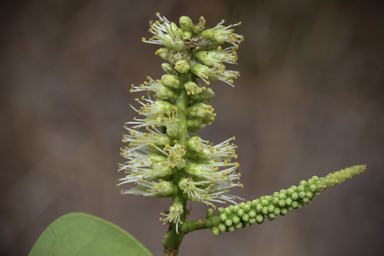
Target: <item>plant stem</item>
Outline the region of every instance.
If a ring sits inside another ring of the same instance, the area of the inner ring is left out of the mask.
[[[187,122],[187,117],[185,111],[188,106],[189,102],[189,98],[185,90],[181,90],[181,92],[176,102],[177,111],[179,120],[178,125],[179,136],[178,137],[178,144],[186,146],[187,140],[188,131]],[[183,225],[179,226],[179,232],[176,232],[176,223],[170,222],[169,230],[165,236],[163,236],[164,256],[176,256],[178,253],[178,248],[184,236],[184,232],[180,231],[182,226]],[[186,201],[183,195],[183,191],[180,189],[177,193],[172,196],[172,204],[179,202],[183,205],[183,213],[181,216],[181,221],[185,223]],[[173,176],[173,182],[177,185],[180,179],[184,178],[186,175],[182,169],[176,172]]]
[[[184,233],[186,233],[197,230],[202,229],[210,228],[218,226],[220,224],[219,217],[217,216],[209,218],[208,218],[191,221],[186,222],[182,225],[181,230]]]

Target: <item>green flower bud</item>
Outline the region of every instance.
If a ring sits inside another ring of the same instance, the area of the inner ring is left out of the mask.
[[[188,140],[187,145],[188,149],[199,152],[203,151],[202,143],[202,139],[198,136],[194,136],[192,137]]]
[[[275,215],[274,213],[269,213],[267,216],[269,221],[270,221],[274,220],[276,216]]]
[[[243,208],[246,214],[247,213],[251,210],[251,205],[249,204],[245,204],[244,208]]]
[[[181,27],[184,31],[193,31],[194,27],[193,23],[191,19],[192,18],[190,18],[186,16],[182,16],[181,18],[180,16],[179,23]]]
[[[243,224],[240,222],[234,225],[236,226],[233,226],[237,229],[239,229],[243,227]]]
[[[219,217],[223,212],[224,214],[224,208],[222,207],[220,207],[217,209]]]
[[[225,222],[227,219],[227,215],[224,213],[223,213],[219,215],[219,218],[221,222]]]
[[[233,224],[236,224],[240,222],[240,218],[239,217],[235,215],[235,216],[232,217],[232,220]]]
[[[196,94],[192,94],[190,98],[194,101],[207,101],[211,99],[215,94],[211,88],[206,88],[206,90],[203,89],[206,87],[202,87],[203,93]]]
[[[211,230],[212,232],[215,236],[219,236],[221,234],[221,230],[217,227],[213,227]]]
[[[189,40],[192,36],[192,32],[188,31],[184,31],[182,35],[184,41],[185,40]]]
[[[218,227],[222,233],[223,232],[226,231],[227,228],[225,224],[221,223],[220,223]]]
[[[167,48],[161,48],[159,49],[154,53],[159,56],[164,60],[168,61],[169,60],[170,50]]]
[[[179,52],[171,51],[169,57],[169,61],[170,61],[172,65],[174,65],[179,61],[184,59],[182,54]]]
[[[210,208],[206,210],[206,218],[208,218],[213,217],[215,213],[213,209],[211,208]]]
[[[259,213],[261,212],[263,208],[262,204],[258,203],[256,206],[256,210],[258,214]]]
[[[226,209],[225,207],[225,213],[228,217],[232,212],[231,208],[227,207]]]
[[[249,215],[248,214],[244,214],[242,217],[242,220],[246,222],[249,220]]]
[[[253,218],[257,216],[255,215],[257,215],[255,210],[250,210],[248,214],[250,218]]]
[[[167,86],[176,89],[180,89],[181,83],[178,77],[176,76],[167,74],[162,76],[161,80],[165,86]]]
[[[268,211],[268,207],[264,206],[261,211],[264,215],[268,214],[269,210]]]
[[[255,221],[259,224],[262,224],[264,221],[264,215],[257,215],[255,219],[257,220]]]
[[[256,218],[250,218],[249,221],[250,224],[254,224],[256,222]]]
[[[257,203],[258,205],[260,201],[259,199],[256,199],[251,202],[251,207],[256,208],[257,207]]]
[[[176,99],[178,97],[178,93],[173,89],[162,85],[162,87],[161,85],[156,93],[156,96],[160,98],[165,100],[170,99]]]
[[[185,172],[192,175],[198,176],[202,173],[201,172],[202,165],[193,163],[194,162],[189,162],[185,167],[183,170]]]
[[[168,63],[164,63],[160,66],[162,66],[163,70],[169,74],[174,75],[178,75],[177,71]]]
[[[197,117],[204,118],[212,114],[214,110],[212,107],[212,106],[204,104],[205,103],[197,103],[186,109],[186,115],[193,116]]]
[[[197,84],[191,81],[186,83],[185,82],[184,86],[187,91],[187,94],[189,95],[193,94],[192,95],[203,93],[202,92],[206,91],[207,88],[205,87],[201,87],[197,86]]]
[[[227,226],[227,231],[230,232],[231,232],[235,231],[235,227],[233,226],[229,226],[228,228]]]
[[[242,217],[245,213],[246,212],[242,209],[239,209],[237,212],[237,216]]]
[[[202,15],[199,19],[199,23],[196,25],[194,25],[194,32],[197,34],[202,31],[204,30],[206,21],[204,17]]]
[[[166,162],[168,159],[168,157],[164,155],[155,153],[150,153],[152,154],[148,154],[147,159],[149,162],[158,163]]]
[[[210,74],[210,68],[208,66],[192,61],[190,61],[190,64],[192,73],[199,77],[204,79],[208,79]]]
[[[191,132],[193,132],[203,128],[207,125],[203,124],[203,118],[194,117],[187,120],[188,131]]]
[[[225,225],[229,227],[229,226],[233,226],[231,225],[233,224],[231,219],[227,219],[226,221],[225,219]]]
[[[189,71],[190,67],[190,66],[186,60],[180,60],[175,63],[175,69],[180,73],[187,73]]]

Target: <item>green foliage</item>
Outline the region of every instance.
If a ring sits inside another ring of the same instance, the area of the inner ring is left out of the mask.
[[[82,213],[72,213],[63,216],[56,220],[50,225],[47,228],[38,239],[30,251],[29,256],[99,256],[151,256],[152,254],[140,243],[136,239],[126,232],[112,223],[88,214]]]

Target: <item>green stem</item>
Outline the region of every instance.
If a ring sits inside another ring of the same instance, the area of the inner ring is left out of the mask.
[[[197,230],[202,229],[210,228],[218,226],[220,223],[219,218],[220,217],[216,216],[214,217],[213,217],[191,221],[186,222],[182,225],[181,230],[184,233],[186,233]]]
[[[185,111],[188,106],[189,102],[189,98],[185,90],[181,90],[181,93],[176,101],[176,105],[177,109],[179,122],[178,123],[179,136],[178,137],[178,144],[186,146],[187,140],[188,131],[187,126],[187,117]],[[167,233],[164,237],[163,235],[164,256],[175,256],[178,254],[178,250],[180,243],[181,243],[185,233],[180,230],[183,225],[179,225],[179,232],[176,232],[176,223],[171,222]],[[185,223],[186,201],[187,201],[183,196],[183,192],[184,191],[180,190],[172,196],[172,204],[179,202],[183,205],[183,213],[181,216],[181,221]],[[186,176],[183,170],[178,170],[173,176],[173,183],[177,185],[180,179],[184,178]]]

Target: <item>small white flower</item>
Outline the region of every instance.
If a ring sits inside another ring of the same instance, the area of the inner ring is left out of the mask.
[[[182,34],[183,31],[177,27],[176,23],[171,22],[165,17],[160,17],[160,13],[156,13],[159,19],[159,20],[154,22],[150,22],[150,27],[149,32],[155,35],[148,40],[147,41],[144,37],[142,41],[148,43],[163,45],[170,49],[176,50],[180,52],[184,50],[185,46],[183,41]]]
[[[161,213],[162,216],[165,216],[165,218],[160,218],[160,221],[164,221],[162,225],[165,225],[166,222],[171,223],[169,222],[174,222],[172,223],[176,224],[176,233],[178,233],[178,223],[183,224],[183,222],[181,220],[181,216],[183,213],[183,207],[181,203],[177,202],[178,203],[174,203],[169,209],[169,213]]]

